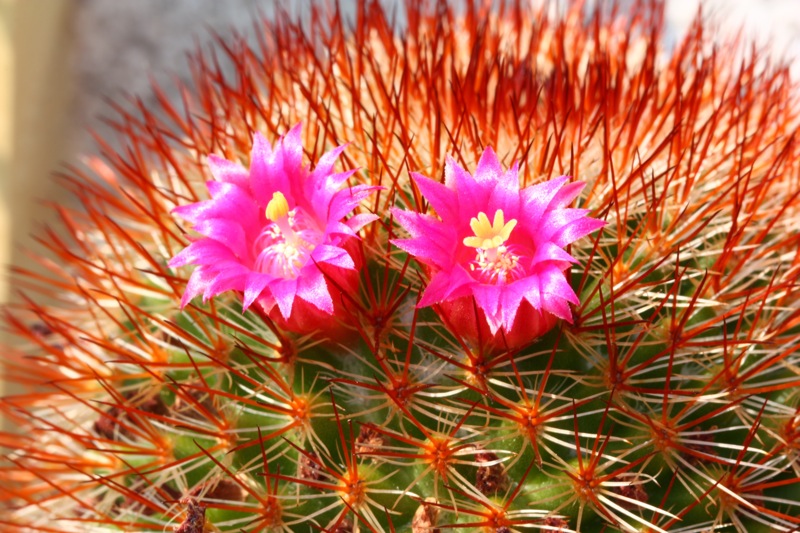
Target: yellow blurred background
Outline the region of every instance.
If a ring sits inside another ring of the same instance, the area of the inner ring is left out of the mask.
[[[30,264],[24,259],[21,247],[30,245],[33,226],[46,222],[47,214],[41,207],[40,200],[52,199],[54,194],[50,182],[51,173],[65,157],[68,105],[74,92],[68,62],[70,31],[69,0],[0,0],[0,266]],[[16,298],[6,276],[0,274],[0,301],[8,301]],[[9,386],[0,382],[0,392],[11,392]],[[0,335],[0,347],[3,343],[3,331]]]

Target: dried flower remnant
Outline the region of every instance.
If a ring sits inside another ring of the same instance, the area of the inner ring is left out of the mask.
[[[440,511],[435,498],[429,497],[422,501],[415,512],[412,520],[411,527],[412,533],[437,533],[441,531],[437,526]]]
[[[377,217],[363,213],[344,220],[376,187],[363,185],[341,188],[356,170],[334,173],[334,163],[346,147],[341,146],[321,156],[312,172],[302,164],[301,125],[297,124],[272,147],[260,133],[255,133],[249,169],[216,156],[209,156],[208,164],[216,180],[208,182],[211,199],[175,208],[173,213],[193,224],[193,230],[204,236],[195,240],[168,263],[173,268],[192,264],[197,265],[188,282],[181,305],[202,294],[204,300],[230,290],[242,293],[244,310],[256,303],[288,329],[304,332],[314,329],[334,313],[338,302],[332,295],[341,290],[353,290],[357,282],[357,270],[363,262],[355,245],[358,230]]]
[[[193,498],[188,497],[181,500],[181,503],[187,506],[186,516],[181,524],[172,530],[176,533],[205,533],[207,524],[205,516],[206,509]]]
[[[477,468],[475,486],[481,493],[487,496],[491,496],[496,494],[505,492],[509,486],[509,480],[501,461],[495,453],[489,452],[481,452],[475,455],[475,461],[481,465]]]
[[[318,455],[313,451],[308,451],[298,456],[297,475],[299,479],[315,481],[320,481],[327,480],[328,478],[321,465]]]
[[[579,302],[564,273],[575,260],[563,247],[602,227],[604,222],[587,216],[588,210],[568,207],[584,187],[582,182],[568,183],[568,177],[561,177],[521,189],[517,164],[505,172],[494,150],[487,148],[481,156],[473,176],[451,158],[446,159],[444,184],[418,174],[411,174],[414,182],[437,216],[394,208],[393,214],[411,237],[393,240],[395,245],[412,255],[430,269],[430,280],[419,303],[420,307],[439,305],[446,323],[457,333],[472,341],[493,340],[509,348],[523,346],[551,329],[559,318],[572,322],[571,305]]]
[[[557,516],[547,516],[542,522],[542,530],[547,531],[552,531],[556,532],[563,531],[567,531],[569,526],[568,522],[562,518]]]
[[[357,454],[369,454],[384,445],[384,439],[380,433],[370,426],[362,425],[359,431],[359,434],[355,441],[355,450]],[[372,459],[374,460],[377,458],[373,456]]]

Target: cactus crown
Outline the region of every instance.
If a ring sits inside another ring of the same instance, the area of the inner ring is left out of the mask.
[[[60,532],[107,531],[413,531],[796,531],[800,525],[800,150],[796,134],[799,106],[786,69],[772,66],[755,52],[738,62],[708,43],[701,17],[670,55],[661,50],[663,5],[637,1],[625,15],[576,3],[562,14],[503,1],[495,8],[406,2],[403,28],[376,1],[360,0],[352,23],[337,9],[314,9],[305,26],[284,15],[266,22],[253,48],[237,37],[194,59],[196,76],[180,109],[121,111],[117,126],[129,148],[120,152],[108,148],[66,178],[82,209],[59,209],[65,232],[48,231],[41,238],[48,275],[18,272],[25,303],[7,310],[4,321],[21,342],[6,354],[9,379],[30,385],[29,392],[3,399],[1,412],[22,431],[0,435],[6,451],[0,469],[0,526],[10,531]],[[235,65],[235,77],[223,76],[220,55]]]

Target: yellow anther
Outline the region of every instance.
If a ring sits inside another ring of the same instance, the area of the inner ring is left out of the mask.
[[[289,206],[285,196],[280,192],[278,191],[273,193],[273,195],[266,208],[265,214],[267,219],[273,222],[276,222],[286,217],[289,212]]]
[[[508,239],[517,222],[514,218],[505,223],[504,218],[504,214],[502,210],[498,209],[494,215],[493,222],[490,224],[488,216],[483,212],[479,212],[478,216],[471,219],[470,226],[475,236],[465,237],[463,241],[465,246],[487,250],[496,248],[504,244]]]

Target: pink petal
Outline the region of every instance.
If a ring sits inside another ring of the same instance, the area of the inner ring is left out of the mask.
[[[173,268],[183,266],[190,264],[212,264],[224,260],[236,259],[228,247],[211,239],[204,238],[192,243],[169,261],[167,265]]]
[[[362,214],[356,215],[347,220],[346,223],[350,230],[355,233],[368,224],[380,218],[376,215],[367,213],[368,214]]]
[[[210,200],[202,201],[173,209],[172,213],[192,223],[196,223],[201,220],[209,218],[230,218],[239,220],[243,227],[258,225],[258,206],[248,192],[232,184],[212,181],[207,184],[214,198]]]
[[[494,334],[502,325],[504,321],[500,308],[500,295],[503,287],[497,285],[477,284],[471,288],[477,304],[484,312],[492,334]]]
[[[530,286],[534,285],[533,280],[529,279],[520,280],[504,287],[501,292],[499,306],[502,326],[508,333],[512,328],[516,319],[517,312],[524,296]]]
[[[212,218],[200,221],[194,226],[194,230],[222,244],[231,250],[238,257],[244,259],[249,259],[250,253],[248,242],[245,232],[241,225],[238,221],[227,219]]]
[[[408,233],[414,237],[421,236],[427,236],[438,227],[444,225],[442,221],[433,216],[412,211],[407,211],[394,208],[389,210],[394,217]]]
[[[351,256],[344,249],[337,246],[325,245],[321,244],[316,247],[312,253],[311,257],[314,262],[331,264],[338,267],[353,270],[355,266]],[[309,266],[309,270],[312,270],[313,262]],[[305,276],[305,269],[303,269],[303,276]],[[313,270],[318,270],[314,265]]]
[[[207,157],[207,163],[211,172],[215,179],[221,182],[229,183],[244,188],[248,188],[249,172],[242,165],[227,160],[218,156],[212,154]]]
[[[567,302],[575,304],[580,303],[574,292],[566,280],[563,273],[557,269],[553,268],[548,268],[541,272],[539,276],[541,288],[543,304],[542,308],[547,311],[571,323],[572,319],[572,315]]]
[[[524,297],[530,304],[533,308],[538,310],[542,309],[543,302],[542,301],[542,295],[539,281],[538,276],[532,276],[528,278],[533,282],[528,290],[524,292]]]
[[[504,172],[501,164],[494,150],[490,147],[486,147],[478,163],[474,177],[476,181],[486,182],[494,184],[502,180]],[[517,185],[517,191],[520,189]]]
[[[303,274],[298,278],[297,291],[297,296],[310,303],[319,309],[327,313],[332,314],[334,310],[333,303],[324,275],[317,268],[311,269],[304,269]]]
[[[459,214],[457,219],[449,222],[460,227],[468,227],[469,220],[481,211],[485,210],[492,183],[483,183],[479,182],[465,170],[458,165],[453,158],[448,156],[445,169],[446,182],[450,188],[457,192]]]
[[[577,181],[576,182],[565,184],[552,199],[549,205],[549,209],[563,208],[568,207],[578,196],[585,186],[585,182]]]
[[[201,267],[194,270],[189,279],[179,307],[182,309],[193,299],[204,292],[216,274],[215,272],[206,270]]]
[[[290,184],[284,169],[283,160],[284,154],[280,144],[274,153],[268,141],[257,131],[254,136],[250,164],[250,186],[254,197],[259,206],[265,207],[271,199],[274,192],[280,191],[286,195],[290,192]]]
[[[466,288],[475,283],[474,279],[462,268],[459,266],[448,272],[440,271],[434,274],[425,289],[418,304],[419,309],[441,302],[454,299],[469,294]]]
[[[321,156],[317,162],[313,171],[309,176],[308,180],[308,184],[317,186],[317,182],[328,183],[333,183],[336,188],[343,183],[343,180],[338,182],[342,175],[334,175],[333,168],[337,159],[347,147],[349,143],[337,147],[327,152]]]
[[[572,312],[567,302],[558,298],[554,298],[551,300],[547,301],[542,310],[550,313],[570,323],[573,323]]]
[[[292,310],[293,304],[297,289],[297,280],[293,279],[276,279],[271,282],[268,287],[274,298],[284,319],[289,319]]]
[[[441,269],[449,270],[454,263],[458,245],[457,235],[453,227],[442,223],[432,217],[413,212],[407,212],[393,209],[393,213],[401,225],[415,238],[409,239],[395,239],[390,242],[417,258],[417,259]]]
[[[304,198],[300,200],[302,203],[307,204],[309,209],[312,209],[320,220],[328,220],[341,218],[350,211],[357,205],[359,200],[355,201],[344,209],[340,216],[336,217],[331,211],[337,209],[341,209],[341,207],[332,207],[332,200],[339,191],[340,184],[345,182],[355,173],[355,169],[332,176],[327,176],[319,180],[314,186],[307,182],[304,194]]]
[[[327,220],[340,220],[351,212],[361,202],[380,187],[362,185],[343,189],[338,191],[332,195],[328,209],[325,218]]]
[[[302,141],[302,124],[298,123],[279,141],[280,145],[279,149],[283,154],[284,167],[288,173],[293,171],[298,168],[302,167],[303,146]]]
[[[575,259],[561,247],[551,242],[547,241],[537,247],[532,259],[532,263],[534,264],[547,261],[556,261],[568,263],[575,263],[579,262]]]
[[[517,218],[520,207],[520,188],[518,173],[518,166],[515,164],[513,168],[507,172],[502,173],[496,180],[486,206],[485,211],[489,217],[493,217],[494,213],[498,210],[503,210],[507,220]]]
[[[540,217],[547,209],[551,201],[563,184],[568,181],[568,177],[564,176],[527,187],[521,191],[522,206],[521,207],[522,211],[527,214],[526,219],[526,223],[535,227],[538,223]]]
[[[251,273],[248,277],[244,288],[244,298],[242,304],[243,312],[247,310],[262,294],[264,290],[274,278],[269,275],[257,273]]]
[[[488,217],[493,218],[494,214],[499,210],[503,211],[506,221],[513,219],[519,220],[520,207],[519,194],[507,194],[499,189],[495,189],[484,210]]]
[[[526,216],[522,219],[527,228],[535,228],[537,233],[531,233],[531,236],[537,244],[547,241],[553,240],[553,236],[560,232],[564,226],[585,216],[585,210],[573,209],[559,209],[551,211],[546,211],[534,225]]]
[[[411,239],[395,239],[391,240],[392,244],[412,255],[418,260],[424,263],[439,269],[449,269],[454,265],[456,248],[451,242],[451,247],[445,248],[442,242],[452,241],[452,239],[442,240],[443,241],[430,240],[422,237]]]
[[[345,222],[328,222],[325,228],[326,235],[331,237],[339,235],[356,236],[356,232],[350,227],[349,220]]]
[[[550,238],[556,245],[565,246],[605,226],[605,222],[601,220],[586,217],[582,217],[565,225]]]
[[[550,268],[540,274],[540,281],[543,294],[553,296],[575,304],[579,303],[577,296],[567,281],[564,273],[556,268]]]
[[[411,172],[411,176],[420,192],[426,200],[443,220],[448,220],[455,219],[458,212],[458,196],[452,190],[440,183],[416,173]]]
[[[247,276],[252,272],[239,263],[232,262],[228,262],[223,264],[213,265],[216,275],[206,288],[203,294],[204,301],[224,292],[232,290],[240,291],[244,290],[246,284]]]

